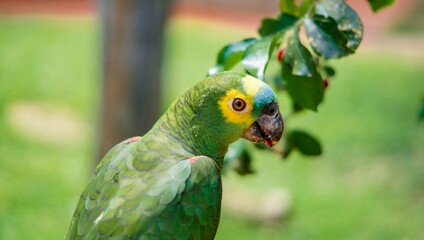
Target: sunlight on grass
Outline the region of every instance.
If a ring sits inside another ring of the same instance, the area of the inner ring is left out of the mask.
[[[325,152],[320,158],[306,159],[294,153],[288,161],[283,161],[271,154],[260,151],[255,152],[254,166],[257,175],[242,178],[230,172],[223,182],[232,183],[251,188],[259,194],[274,187],[287,188],[293,199],[293,208],[281,224],[265,225],[224,212],[216,239],[424,239],[424,190],[424,161],[424,127],[417,124],[416,117],[419,102],[424,94],[422,60],[359,51],[358,55],[336,62],[337,76],[330,84],[325,102],[319,109],[319,114],[307,112],[288,121],[287,128],[303,127],[322,140]],[[91,162],[95,152],[95,137],[100,90],[99,71],[99,47],[97,23],[91,19],[74,21],[67,19],[15,19],[1,18],[0,23],[0,132],[0,183],[0,239],[61,239],[67,230],[72,212],[81,191],[92,169]],[[176,20],[168,26],[165,56],[163,109],[191,85],[204,77],[208,68],[214,64],[216,52],[224,45],[256,33],[202,22],[195,23],[187,20]],[[66,144],[50,144],[16,130],[6,114],[8,107],[21,101],[30,102],[49,102],[64,108],[90,128],[79,141]],[[286,95],[279,98],[283,106],[288,106]],[[288,114],[290,109],[283,107],[282,114]]]

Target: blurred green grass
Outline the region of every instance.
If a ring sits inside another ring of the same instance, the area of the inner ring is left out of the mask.
[[[337,78],[331,81],[325,103],[319,108],[319,114],[305,113],[288,120],[288,128],[306,128],[323,141],[325,154],[319,158],[307,159],[295,154],[286,162],[268,153],[256,152],[254,164],[258,174],[243,178],[230,173],[223,182],[236,182],[261,192],[274,187],[283,187],[291,192],[294,203],[290,216],[281,224],[266,226],[224,212],[216,239],[424,239],[424,127],[417,123],[418,104],[424,93],[422,59],[414,59],[407,56],[394,56],[388,53],[359,51],[357,55],[334,63],[338,72]],[[30,18],[0,18],[0,239],[61,239],[67,230],[72,212],[78,197],[92,169],[91,162],[95,152],[96,128],[100,92],[99,69],[99,34],[97,22],[92,19]],[[168,29],[165,56],[163,110],[176,97],[204,76],[208,67],[213,65],[217,51],[225,44],[255,33],[203,22],[191,22],[185,19],[171,22]],[[7,107],[17,101],[48,102],[69,109],[91,130],[84,133],[81,141],[65,144],[46,143],[18,132],[7,119]],[[280,99],[283,114],[290,113],[287,96],[282,95]]]

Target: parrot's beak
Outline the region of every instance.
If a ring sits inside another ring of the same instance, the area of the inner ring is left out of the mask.
[[[276,144],[277,144],[281,137],[284,127],[283,119],[279,111],[278,104],[274,102],[269,105],[265,107],[260,116],[244,133],[243,137],[248,140],[256,143],[260,142],[264,142],[267,146],[271,147]]]

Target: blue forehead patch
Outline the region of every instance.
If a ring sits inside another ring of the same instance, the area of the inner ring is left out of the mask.
[[[259,108],[269,104],[272,102],[276,101],[276,96],[273,90],[268,86],[264,87],[259,90],[254,98],[254,102],[255,106],[259,107]]]

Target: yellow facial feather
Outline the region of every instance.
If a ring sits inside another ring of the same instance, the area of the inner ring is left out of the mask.
[[[253,77],[248,75],[242,79],[243,86],[243,90],[245,91],[247,95],[252,96],[256,96],[257,92],[262,88],[266,86],[266,85],[264,82],[257,79]]]
[[[241,124],[247,126],[251,125],[254,121],[254,119],[251,113],[252,113],[253,106],[252,97],[248,95],[246,95],[235,89],[227,91],[226,95],[221,98],[218,102],[220,108],[223,115],[228,122],[237,124]],[[234,98],[239,98],[243,99],[246,103],[246,108],[242,111],[238,112],[232,109],[232,102]]]

